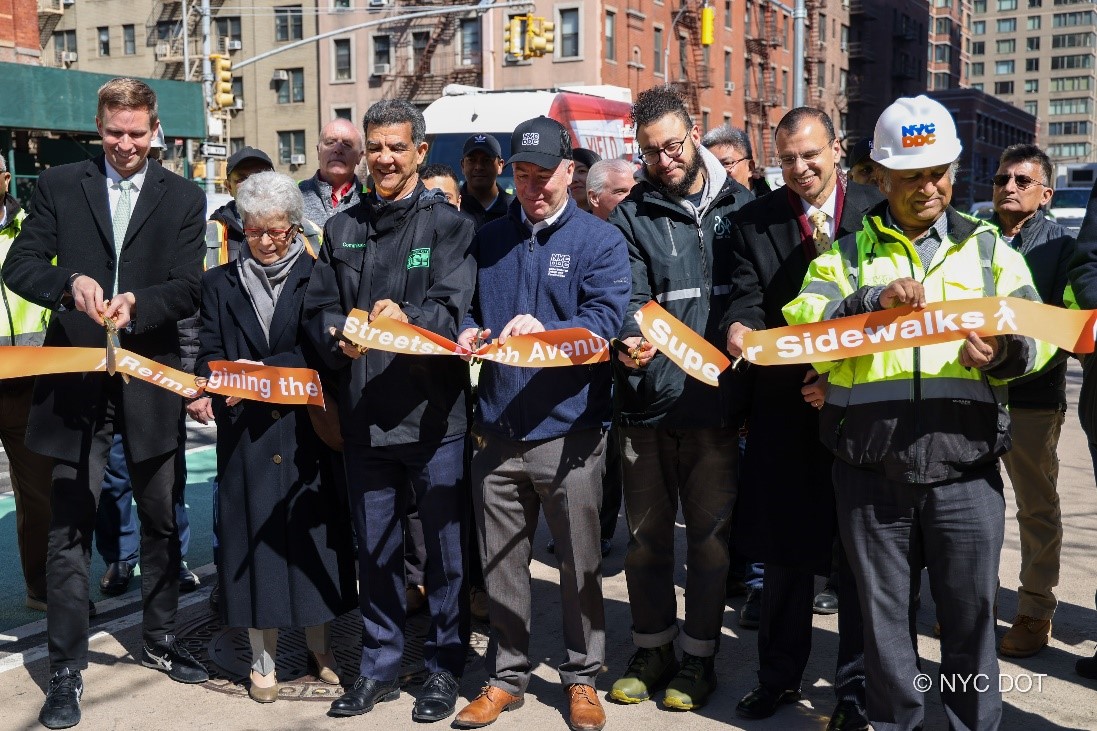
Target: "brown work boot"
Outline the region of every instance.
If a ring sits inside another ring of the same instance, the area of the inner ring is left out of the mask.
[[[1010,657],[1023,658],[1035,655],[1048,644],[1052,627],[1050,619],[1038,619],[1025,615],[1018,615],[1015,619],[1012,626],[1003,637],[999,649],[1002,655]]]
[[[574,731],[600,731],[605,726],[606,716],[593,686],[575,683],[567,686],[570,707],[569,718],[569,727]]]
[[[524,702],[523,697],[512,695],[500,688],[488,685],[482,688],[480,695],[476,698],[459,713],[452,724],[458,728],[479,728],[493,723],[502,712],[520,708]]]

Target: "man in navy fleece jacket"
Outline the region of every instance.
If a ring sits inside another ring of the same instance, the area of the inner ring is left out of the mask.
[[[566,661],[558,668],[569,697],[571,729],[601,729],[606,720],[593,686],[604,659],[604,617],[601,592],[599,511],[606,441],[611,412],[609,364],[538,369],[517,367],[485,361],[479,379],[472,477],[474,508],[493,631],[487,662],[490,676],[486,690],[457,716],[456,727],[478,727],[493,722],[502,711],[520,706],[532,669],[528,655],[531,602],[529,562],[539,507],[543,506],[559,559]],[[516,195],[507,217],[481,227],[472,246],[479,267],[476,296],[457,342],[470,351],[478,335],[504,343],[507,337],[570,327],[583,327],[608,340],[619,331],[632,287],[626,242],[618,229],[577,208],[567,194],[574,167],[570,134],[557,121],[541,117],[519,124],[512,136],[512,158]]]

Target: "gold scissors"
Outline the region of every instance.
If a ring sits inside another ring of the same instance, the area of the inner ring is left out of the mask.
[[[119,335],[115,322],[109,318],[104,318],[103,322],[106,332],[106,370],[108,374],[112,376],[116,374],[117,370],[117,350],[121,348]],[[129,376],[123,372],[121,375],[124,383],[129,383]]]

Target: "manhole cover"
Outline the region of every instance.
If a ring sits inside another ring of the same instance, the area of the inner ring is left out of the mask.
[[[223,693],[246,696],[251,652],[246,629],[226,627],[213,615],[209,614],[179,628],[177,638],[209,670],[210,678],[205,687]],[[308,672],[308,653],[302,629],[280,631],[276,656],[277,676],[281,687],[279,699],[330,701],[343,693],[343,687],[323,684]],[[344,682],[350,683],[356,678],[360,659],[361,637],[361,616],[356,610],[336,619],[331,626],[332,643]],[[430,623],[429,615],[422,613],[407,619],[405,630],[405,649],[400,676],[406,686],[420,684],[426,679],[423,657],[424,642]],[[488,642],[488,626],[474,622],[467,660],[467,668],[476,668],[482,665]]]

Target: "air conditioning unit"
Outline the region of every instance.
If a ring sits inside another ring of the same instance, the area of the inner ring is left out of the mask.
[[[382,76],[390,74],[390,64],[384,63],[379,63],[373,65],[372,72],[372,76]]]
[[[377,9],[385,7],[389,4],[389,0],[368,0],[368,7],[372,9]]]
[[[306,161],[306,156],[303,154],[295,154],[290,156],[290,165],[304,165]]]
[[[735,89],[735,83],[730,81],[724,83],[724,90],[726,94],[732,93]]]
[[[279,69],[274,71],[272,78],[272,82],[281,82],[288,81],[289,78],[288,71],[284,69]]]
[[[77,52],[73,51],[63,51],[60,55],[60,59],[62,63],[76,63],[78,59]]]
[[[242,110],[244,107],[244,100],[239,97],[235,97],[232,104],[229,108],[233,110]]]
[[[229,39],[227,38],[223,40],[224,51],[237,51],[242,49],[242,41],[237,39]]]
[[[840,44],[840,49],[843,53],[847,51],[848,43],[847,41],[841,41]]]
[[[65,6],[72,6],[75,4],[75,0],[62,0],[62,5]]]

